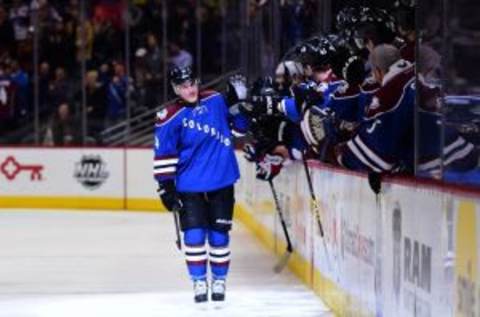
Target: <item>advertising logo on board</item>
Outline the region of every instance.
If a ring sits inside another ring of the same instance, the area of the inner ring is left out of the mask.
[[[399,202],[398,204],[397,202],[393,211],[392,219],[392,223],[393,247],[392,245],[393,263],[393,289],[395,302],[398,307],[400,299],[401,285],[401,277],[402,255],[402,213]]]
[[[107,170],[107,165],[105,161],[103,161],[100,155],[83,155],[79,163],[78,161],[75,165],[74,177],[86,188],[90,190],[94,190],[100,187],[107,180],[109,176],[109,172]]]
[[[4,175],[8,181],[14,181],[20,173],[29,173],[31,181],[40,181],[44,178],[42,173],[44,169],[44,165],[33,165],[23,164],[17,161],[17,159],[13,156],[8,156],[0,165],[0,173]]]
[[[480,290],[477,291],[478,279],[477,227],[476,208],[474,202],[463,202],[459,204],[456,229],[456,245],[455,268],[456,290],[455,299],[456,315],[461,316],[478,316],[477,299],[480,293]]]

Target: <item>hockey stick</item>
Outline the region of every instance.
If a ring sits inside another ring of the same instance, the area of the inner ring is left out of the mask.
[[[317,199],[316,198],[311,177],[311,176],[305,154],[303,154],[303,158],[302,158],[305,171],[306,175],[311,198],[314,215],[316,219],[318,225],[320,236],[321,236],[328,264],[331,267],[330,259],[328,250],[327,245],[325,240],[323,226],[321,221],[319,208]]]
[[[172,212],[173,214],[175,226],[176,235],[176,239],[175,243],[177,247],[177,249],[181,251],[182,249],[181,238],[180,234],[179,215],[179,210],[175,210]]]
[[[277,193],[272,180],[269,180],[269,184],[273,195],[276,208],[278,214],[280,219],[281,224],[285,237],[287,243],[286,252],[282,256],[279,261],[274,267],[274,273],[280,273],[284,269],[290,257],[293,252],[293,248],[290,237],[288,232],[287,227],[284,216]]]

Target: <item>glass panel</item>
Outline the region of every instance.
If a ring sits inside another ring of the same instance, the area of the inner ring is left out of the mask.
[[[117,131],[119,138],[119,145],[128,132],[128,126],[123,122],[129,117],[130,107],[130,97],[134,83],[130,76],[130,50],[126,50],[129,39],[128,8],[127,1],[117,0],[99,0],[93,1],[81,0],[84,11],[84,23],[79,27],[77,39],[77,47],[79,45],[81,66],[79,79],[82,83],[82,89],[77,96],[77,103],[82,111],[86,134],[84,140],[85,144],[101,144],[105,142],[101,134],[105,129],[120,125]]]
[[[81,64],[77,39],[82,18],[80,1],[71,1],[66,4],[61,1],[31,1],[31,28],[34,38],[33,52],[34,70],[32,76],[33,81],[32,94],[32,104],[38,108],[38,122],[35,136],[39,144],[61,146],[70,146],[82,144],[84,140],[82,110],[76,102],[76,96],[81,90],[81,85],[79,69]]]
[[[442,1],[422,1],[418,4],[417,13],[417,27],[419,36],[417,44],[418,48],[416,61],[417,65],[417,103],[415,120],[416,142],[415,146],[416,176],[441,179],[443,172],[443,158],[442,151],[444,139],[444,118],[442,109],[444,89],[444,60],[442,56],[444,44],[444,33],[442,20],[444,9]]]
[[[34,53],[34,44],[39,42],[33,39],[37,38],[34,26],[38,15],[32,16],[34,10],[28,5],[20,1],[0,2],[0,26],[1,30],[0,47],[0,144],[40,143],[40,133],[34,134],[35,130],[39,131],[39,107],[35,107],[33,95]]]
[[[449,13],[446,18],[445,52],[446,58],[445,68],[446,80],[445,116],[444,179],[449,182],[474,185],[480,185],[480,172],[478,166],[478,149],[480,133],[480,70],[478,66],[480,62],[480,43],[479,39],[480,29],[480,16],[471,12],[480,12],[480,2],[473,0],[450,0],[445,2]]]

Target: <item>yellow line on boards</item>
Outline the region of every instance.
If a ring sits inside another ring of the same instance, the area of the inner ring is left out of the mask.
[[[296,251],[294,251],[288,263],[289,268],[302,282],[313,290],[332,310],[336,314],[340,316],[374,316],[374,314],[369,312],[364,311],[359,302],[353,298],[332,281],[324,276],[318,269],[312,269],[313,264]],[[277,239],[271,230],[260,222],[256,220],[252,213],[248,212],[246,208],[241,204],[237,204],[235,211],[236,219],[240,220],[263,244],[266,248],[277,254],[282,254],[286,249],[286,244],[281,238]],[[274,249],[276,244],[277,250]]]
[[[134,198],[126,200],[122,198],[89,197],[67,196],[60,197],[54,196],[50,197],[28,196],[15,196],[1,197],[0,195],[0,208],[21,208],[44,209],[48,208],[55,209],[75,209],[84,210],[88,209],[95,210],[123,210],[127,209],[131,211],[142,211],[163,212],[165,209],[158,199],[140,199]]]

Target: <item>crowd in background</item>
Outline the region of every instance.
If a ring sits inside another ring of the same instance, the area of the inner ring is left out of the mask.
[[[34,108],[37,108],[41,132],[40,143],[58,145],[102,143],[100,134],[105,128],[126,119],[127,99],[133,115],[158,106],[165,97],[161,88],[164,80],[164,66],[197,64],[197,25],[201,22],[201,55],[202,79],[219,76],[222,69],[220,63],[221,30],[222,17],[221,0],[201,1],[200,5],[190,0],[171,1],[153,0],[124,1],[120,0],[96,0],[92,1],[72,0],[0,0],[0,143],[33,143]],[[285,48],[314,32],[314,11],[312,7],[317,1],[282,1],[282,17],[285,21],[286,28],[284,43]],[[225,13],[228,25],[228,40],[233,43],[238,40],[238,17],[228,16],[234,13]],[[249,15],[261,14],[265,1],[252,1]],[[82,136],[83,104],[85,104],[88,139],[82,141]],[[163,21],[162,10],[166,2],[167,22]],[[35,85],[35,63],[37,63],[38,85]],[[165,25],[167,43],[163,43]],[[130,15],[127,25],[126,12]],[[228,12],[239,12],[234,8]]]

